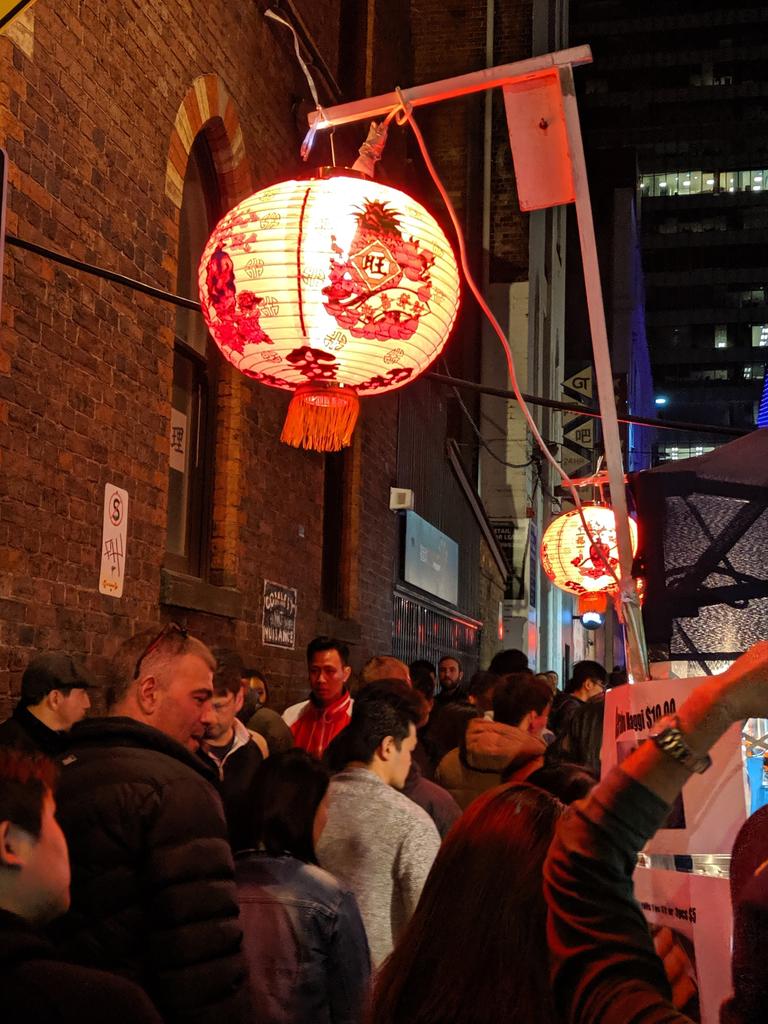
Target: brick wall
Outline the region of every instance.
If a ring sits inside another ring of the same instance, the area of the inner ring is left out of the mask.
[[[528,279],[528,241],[529,215],[520,213],[502,93],[498,92],[494,95],[493,116],[493,161],[491,179],[492,203],[490,281],[514,282]],[[515,4],[496,3],[494,43],[494,60],[496,64],[511,63],[529,58],[532,52],[532,0],[524,0]]]
[[[481,197],[477,176],[482,162],[483,126],[485,94],[478,94],[418,111],[433,158],[470,236],[477,236]],[[417,84],[463,74],[486,67],[486,3],[447,3],[443,0],[412,0],[415,80]],[[493,126],[491,194],[491,280],[515,281],[527,275],[528,217],[520,214],[501,90],[493,92]],[[500,65],[522,60],[532,55],[532,0],[504,4],[497,0],[493,6],[493,65]]]
[[[323,466],[321,456],[295,451],[277,442],[288,397],[224,371],[220,385],[213,560],[220,572],[210,580],[238,588],[244,599],[239,619],[159,604],[166,531],[169,417],[175,313],[173,307],[13,248],[6,252],[0,355],[0,713],[8,712],[26,661],[38,650],[64,648],[81,657],[97,676],[121,639],[138,629],[174,615],[212,644],[231,644],[271,674],[276,705],[305,691],[304,646],[319,628]],[[214,75],[231,99],[250,176],[257,187],[299,170],[298,147],[303,129],[293,105],[308,92],[293,57],[290,33],[260,16],[265,4],[167,2],[149,5],[133,0],[38,0],[31,35],[0,38],[0,127],[10,158],[8,232],[170,290],[175,283],[179,220],[168,172],[175,123],[194,80]],[[396,400],[385,398],[363,402],[353,560],[339,568],[352,575],[351,623],[337,624],[358,638],[356,660],[389,647],[396,522],[385,501],[394,471]],[[97,593],[104,483],[125,487],[130,497],[126,585],[121,600]],[[296,652],[261,646],[261,595],[265,577],[299,590]],[[296,5],[332,69],[338,62],[338,0],[301,1]]]
[[[319,630],[338,632],[353,641],[353,665],[391,648],[392,587],[397,572],[398,518],[388,509],[389,487],[397,482],[398,395],[365,399],[348,468],[347,529],[339,571],[345,579],[345,616],[340,620],[323,613],[320,583],[323,549],[323,458],[277,442],[289,396],[255,384],[221,365],[218,386],[210,584],[240,593],[243,610],[234,616],[162,602],[168,492],[168,447],[175,311],[170,305],[11,247],[6,250],[0,345],[0,717],[10,709],[26,662],[39,650],[63,648],[82,658],[98,677],[120,641],[134,631],[174,617],[212,644],[234,646],[270,674],[276,706],[300,697],[305,690],[304,646]],[[309,96],[286,29],[261,17],[267,0],[257,3],[115,0],[39,0],[23,22],[0,40],[0,131],[10,158],[8,232],[150,284],[173,290],[177,269],[180,189],[190,146],[208,108],[219,112],[207,128],[222,189],[231,204],[250,190],[304,169],[298,154]],[[366,46],[344,46],[339,13],[351,0],[292,0],[335,77],[371,82],[375,91],[462,73],[484,64],[484,6],[416,0],[375,4],[372,36],[363,24]],[[476,199],[477,136],[481,103],[476,97],[419,114],[441,172],[472,232]],[[104,484],[123,486],[129,493],[127,572],[123,597],[117,601],[98,592]],[[265,578],[298,590],[297,648],[292,652],[261,645],[262,592]],[[419,179],[405,163],[406,132],[394,132],[385,163],[391,178]],[[480,567],[484,606],[495,623],[493,569]],[[507,250],[507,206],[499,213],[498,246]],[[468,366],[472,361],[472,321],[464,329]],[[339,151],[360,130],[337,133]],[[444,458],[441,437],[434,456]],[[505,11],[505,27],[517,16]]]

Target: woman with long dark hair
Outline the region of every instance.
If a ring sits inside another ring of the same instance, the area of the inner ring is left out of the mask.
[[[508,1024],[557,1024],[550,990],[545,905],[542,889],[542,865],[557,821],[564,808],[557,799],[537,787],[522,783],[497,787],[475,800],[450,832],[436,858],[416,910],[406,930],[377,978],[370,1024],[487,1024],[500,1020]]]
[[[327,819],[327,792],[330,778],[327,769],[303,750],[295,749],[272,756],[262,763],[255,778],[253,798],[254,818],[253,849],[245,851],[236,858],[236,876],[244,937],[243,946],[249,964],[252,1001],[258,1024],[360,1024],[371,969],[366,935],[354,896],[340,886],[336,879],[317,865],[315,846]]]

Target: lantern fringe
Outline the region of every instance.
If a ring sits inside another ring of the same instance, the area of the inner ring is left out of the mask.
[[[352,388],[323,387],[308,385],[298,388],[290,403],[281,435],[281,441],[292,446],[321,452],[336,451],[350,445],[352,436],[359,412],[359,399]]]

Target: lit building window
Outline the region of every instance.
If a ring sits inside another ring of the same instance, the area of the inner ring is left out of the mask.
[[[723,349],[728,347],[728,332],[727,325],[717,325],[714,329],[714,340],[716,348]]]
[[[743,378],[746,380],[762,380],[765,376],[765,364],[746,364],[743,368]]]
[[[764,325],[751,325],[751,337],[752,347],[768,347],[768,325],[762,324]]]
[[[764,184],[768,179],[768,168],[714,172],[703,170],[668,171],[641,175],[640,188],[643,195],[651,197],[689,195],[718,191],[732,193],[744,191],[763,191]]]
[[[669,445],[660,444],[658,448],[658,462],[675,461],[682,460],[703,455],[714,450],[714,445],[698,444],[690,446]]]

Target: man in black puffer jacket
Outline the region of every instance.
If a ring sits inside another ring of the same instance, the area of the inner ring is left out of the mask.
[[[134,637],[120,648],[113,662],[107,718],[87,720],[72,731],[69,749],[63,757],[58,797],[60,820],[68,841],[72,866],[72,909],[52,933],[62,955],[76,962],[117,972],[138,982],[152,997],[167,1022],[194,1024],[225,1019],[230,1024],[253,1019],[248,1002],[232,861],[220,799],[211,784],[209,771],[191,751],[201,738],[211,713],[213,657],[203,643],[174,626]]]

